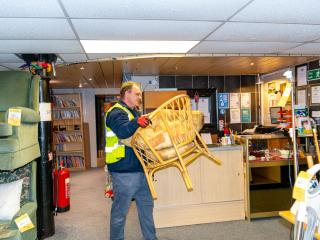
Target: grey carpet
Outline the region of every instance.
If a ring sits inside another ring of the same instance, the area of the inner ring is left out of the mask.
[[[61,213],[55,218],[56,228],[56,235],[47,239],[51,240],[60,240],[64,239],[71,240],[101,240],[109,238],[109,213],[111,205],[111,201],[104,198],[103,194],[104,188],[105,178],[103,169],[93,169],[83,172],[73,172],[71,175],[71,210],[65,213]],[[251,222],[245,221],[237,221],[207,224],[160,229],[157,231],[159,239],[180,240],[238,240],[242,239],[259,240],[263,239],[278,240],[289,239],[290,225],[279,218],[274,218],[270,219],[255,220]],[[133,204],[128,215],[126,227],[126,240],[142,240],[135,204]]]

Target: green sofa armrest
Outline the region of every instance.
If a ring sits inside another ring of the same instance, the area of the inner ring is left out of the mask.
[[[36,219],[37,203],[35,202],[29,202],[25,204],[24,204],[12,219],[11,224],[11,228],[13,229],[17,229],[17,226],[15,222],[15,219],[26,213],[27,213],[30,218],[32,222],[36,229],[37,225]]]
[[[7,137],[12,136],[13,132],[13,130],[12,126],[6,123],[2,122],[0,122],[0,137]]]
[[[32,109],[23,107],[13,107],[11,108],[17,109],[21,109],[21,123],[36,123],[40,122],[40,117],[39,113]],[[6,119],[8,119],[9,109],[6,112]]]

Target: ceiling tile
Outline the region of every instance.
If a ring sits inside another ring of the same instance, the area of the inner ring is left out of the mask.
[[[298,45],[298,43],[294,43],[264,42],[225,42],[209,41],[205,41],[201,43],[189,52],[194,53],[209,53],[207,54],[215,53],[219,54],[220,53],[225,54],[223,53],[236,54],[256,54],[271,53],[275,53]]]
[[[120,1],[116,0],[90,0],[92,1],[84,0],[61,0],[70,16],[70,17],[85,18],[138,19],[162,19],[185,20],[225,20],[232,16],[235,12],[246,4],[249,0],[202,0],[199,4],[199,0],[177,0],[173,1],[169,0],[138,0],[140,1],[124,0]]]
[[[79,42],[75,40],[0,40],[0,53],[84,53]]]
[[[67,20],[63,19],[51,19],[29,18],[0,18],[0,33],[1,31],[0,39],[76,39],[76,38]]]
[[[259,23],[235,23],[231,22],[225,24],[208,37],[206,40],[213,40],[240,41],[261,41],[268,42],[266,41],[275,42],[298,42],[311,41],[320,38],[320,25],[312,25],[290,24],[281,24]]]
[[[70,63],[71,62],[81,62],[86,61],[88,60],[85,54],[59,54],[62,59],[66,62]]]
[[[24,61],[15,55],[13,54],[0,54],[0,64],[1,62],[5,62],[7,63],[11,62],[16,63],[14,62],[19,62],[23,63]]]
[[[237,15],[230,20],[235,21],[263,22],[280,23],[299,23],[316,24],[320,24],[320,14],[319,16],[320,0],[309,0],[305,1],[297,0],[260,0],[258,1],[254,1],[241,11]]]
[[[100,40],[173,40],[200,40],[207,36],[211,32],[219,26],[221,22],[186,21],[176,21],[154,20],[118,20],[96,19],[73,19],[72,21],[78,34],[80,39],[91,40],[89,39]]]
[[[57,0],[27,0],[29,1],[21,0],[1,0],[0,15],[0,17],[64,17],[63,11],[62,10],[59,5]]]
[[[298,47],[294,48],[293,48],[282,52],[284,53],[301,54],[320,54],[320,43],[309,43],[302,45]]]
[[[20,69],[18,68],[24,64],[25,63],[0,63],[1,66],[6,67],[10,69]]]

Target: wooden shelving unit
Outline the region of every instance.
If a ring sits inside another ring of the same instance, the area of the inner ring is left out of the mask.
[[[85,145],[84,128],[83,117],[82,100],[80,94],[76,93],[77,94],[56,94],[52,96],[53,110],[53,135],[52,137],[56,160],[57,164],[63,163],[65,167],[72,171],[84,170],[89,167],[89,160]]]
[[[291,141],[288,138],[282,135],[272,134],[265,134],[263,135],[257,134],[255,135],[251,135],[241,136],[240,141],[244,149],[244,164],[245,186],[245,199],[246,217],[248,220],[256,218],[260,218],[278,216],[278,212],[287,209],[291,207],[292,190],[290,186],[289,173],[292,183],[294,180],[292,176],[294,163],[292,158],[281,158],[277,156],[270,156],[270,160],[268,162],[266,159],[262,161],[260,157],[257,157],[256,160],[249,160],[250,151],[267,149],[271,150],[276,149],[285,149]],[[302,169],[306,164],[305,159],[301,158],[299,160],[299,165]]]

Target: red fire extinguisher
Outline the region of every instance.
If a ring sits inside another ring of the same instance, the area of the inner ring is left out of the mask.
[[[70,210],[70,171],[62,166],[60,166],[59,169],[55,169],[53,174],[54,186],[54,196],[55,212],[65,212],[69,210]]]

